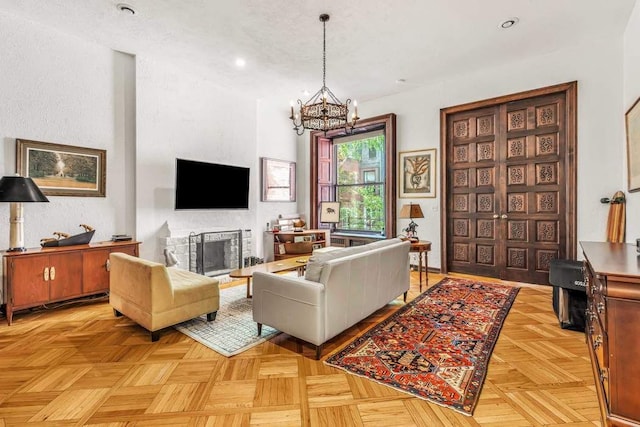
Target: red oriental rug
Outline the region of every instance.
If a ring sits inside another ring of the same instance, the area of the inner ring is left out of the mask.
[[[449,408],[466,415],[472,414],[485,378],[489,360],[503,323],[520,288],[462,279],[445,278],[345,347],[325,360],[327,364]]]

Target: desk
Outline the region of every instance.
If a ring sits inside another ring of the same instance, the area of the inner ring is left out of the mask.
[[[310,255],[304,255],[306,256],[293,257],[265,263],[234,270],[229,273],[229,277],[234,278],[247,278],[247,298],[251,298],[251,281],[254,271],[276,273],[297,270],[300,276],[303,272]]]
[[[419,264],[418,267],[419,271],[419,275],[420,291],[422,291],[422,259],[423,253],[425,260],[425,271],[426,283],[428,286],[428,253],[431,249],[431,241],[419,241],[417,242],[411,242],[410,252],[418,252],[418,260]]]

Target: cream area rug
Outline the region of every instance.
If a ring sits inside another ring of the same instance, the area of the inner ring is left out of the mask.
[[[220,306],[215,321],[207,322],[206,315],[174,326],[179,331],[217,352],[228,357],[241,353],[271,338],[281,332],[263,324],[261,337],[257,335],[257,324],[253,321],[252,312],[252,300],[246,297],[246,285],[220,289]]]

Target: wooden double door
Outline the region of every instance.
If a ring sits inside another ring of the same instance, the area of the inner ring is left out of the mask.
[[[576,243],[575,192],[575,104],[576,86],[575,82],[442,110],[443,188],[443,262],[444,270],[488,276],[508,280],[548,284],[549,263],[555,258],[575,259]]]

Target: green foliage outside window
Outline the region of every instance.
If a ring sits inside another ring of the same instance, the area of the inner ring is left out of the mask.
[[[353,141],[336,144],[336,166],[337,176],[336,193],[337,199],[340,203],[340,222],[337,226],[338,230],[349,231],[355,231],[380,233],[384,231],[385,217],[384,192],[385,176],[385,142],[384,135],[377,135]]]

